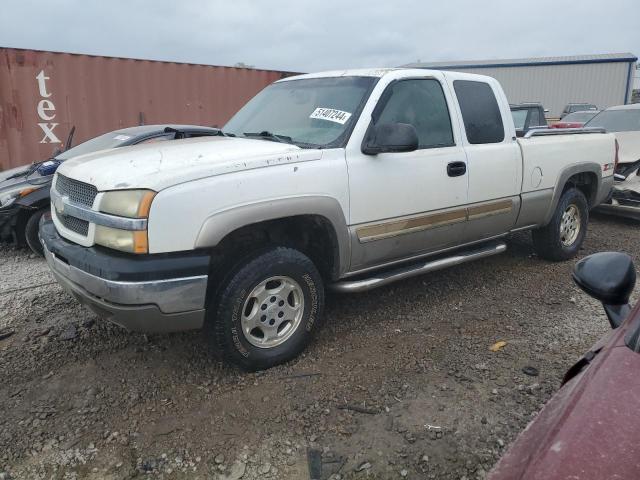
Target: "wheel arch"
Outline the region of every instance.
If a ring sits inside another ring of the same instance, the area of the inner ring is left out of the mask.
[[[551,220],[563,193],[569,188],[575,187],[582,191],[587,199],[587,201],[590,209],[598,204],[601,199],[603,181],[601,173],[602,171],[602,166],[596,163],[588,163],[586,164],[574,165],[566,168],[560,173],[552,198],[552,200],[542,225],[547,225]]]
[[[16,215],[15,233],[18,245],[22,245],[26,242],[24,229],[30,216],[41,209],[48,208],[50,203],[49,188],[42,188],[23,197],[16,201],[16,205],[20,207]]]
[[[285,236],[289,233],[313,233],[321,236],[316,240],[330,247],[329,254],[331,258],[328,276],[333,280],[337,279],[348,269],[350,258],[350,239],[347,224],[341,207],[337,200],[331,197],[319,196],[301,197],[280,199],[235,207],[212,215],[205,221],[197,237],[195,248],[220,249],[234,241],[235,237],[257,230],[265,232],[269,235],[280,235]]]

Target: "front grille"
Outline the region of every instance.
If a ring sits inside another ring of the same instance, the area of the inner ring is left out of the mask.
[[[67,229],[84,236],[88,236],[89,222],[75,217],[62,214],[56,212],[58,218],[64,226]]]
[[[95,186],[76,180],[63,176],[65,175],[58,174],[56,182],[55,188],[61,195],[66,196],[72,201],[86,206],[91,207],[98,192]]]

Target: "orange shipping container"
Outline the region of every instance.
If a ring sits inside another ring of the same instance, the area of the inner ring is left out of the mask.
[[[55,150],[63,148],[71,128],[75,126],[74,145],[105,132],[134,125],[172,123],[222,126],[245,102],[267,85],[292,73],[287,72],[108,57],[6,48],[0,48],[0,170],[6,169],[48,158]]]

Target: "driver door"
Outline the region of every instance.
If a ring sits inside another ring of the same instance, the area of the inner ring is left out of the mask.
[[[468,197],[468,176],[466,172],[466,155],[458,137],[459,125],[454,125],[449,111],[454,111],[450,93],[437,78],[416,78],[394,81],[387,87],[372,115],[372,124],[407,123],[415,127],[419,140],[419,148],[412,152],[366,155],[354,149],[347,154],[350,194],[350,217],[352,245],[351,271],[361,270],[376,265],[427,253],[454,245],[463,237],[466,219],[465,207]]]

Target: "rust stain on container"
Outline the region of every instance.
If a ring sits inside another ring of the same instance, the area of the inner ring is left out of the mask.
[[[267,85],[279,79],[294,74],[288,72],[97,56],[6,48],[0,48],[0,170],[6,169],[48,158],[56,149],[62,149],[71,128],[75,126],[74,145],[108,131],[141,124],[173,123],[221,126],[249,99]]]

